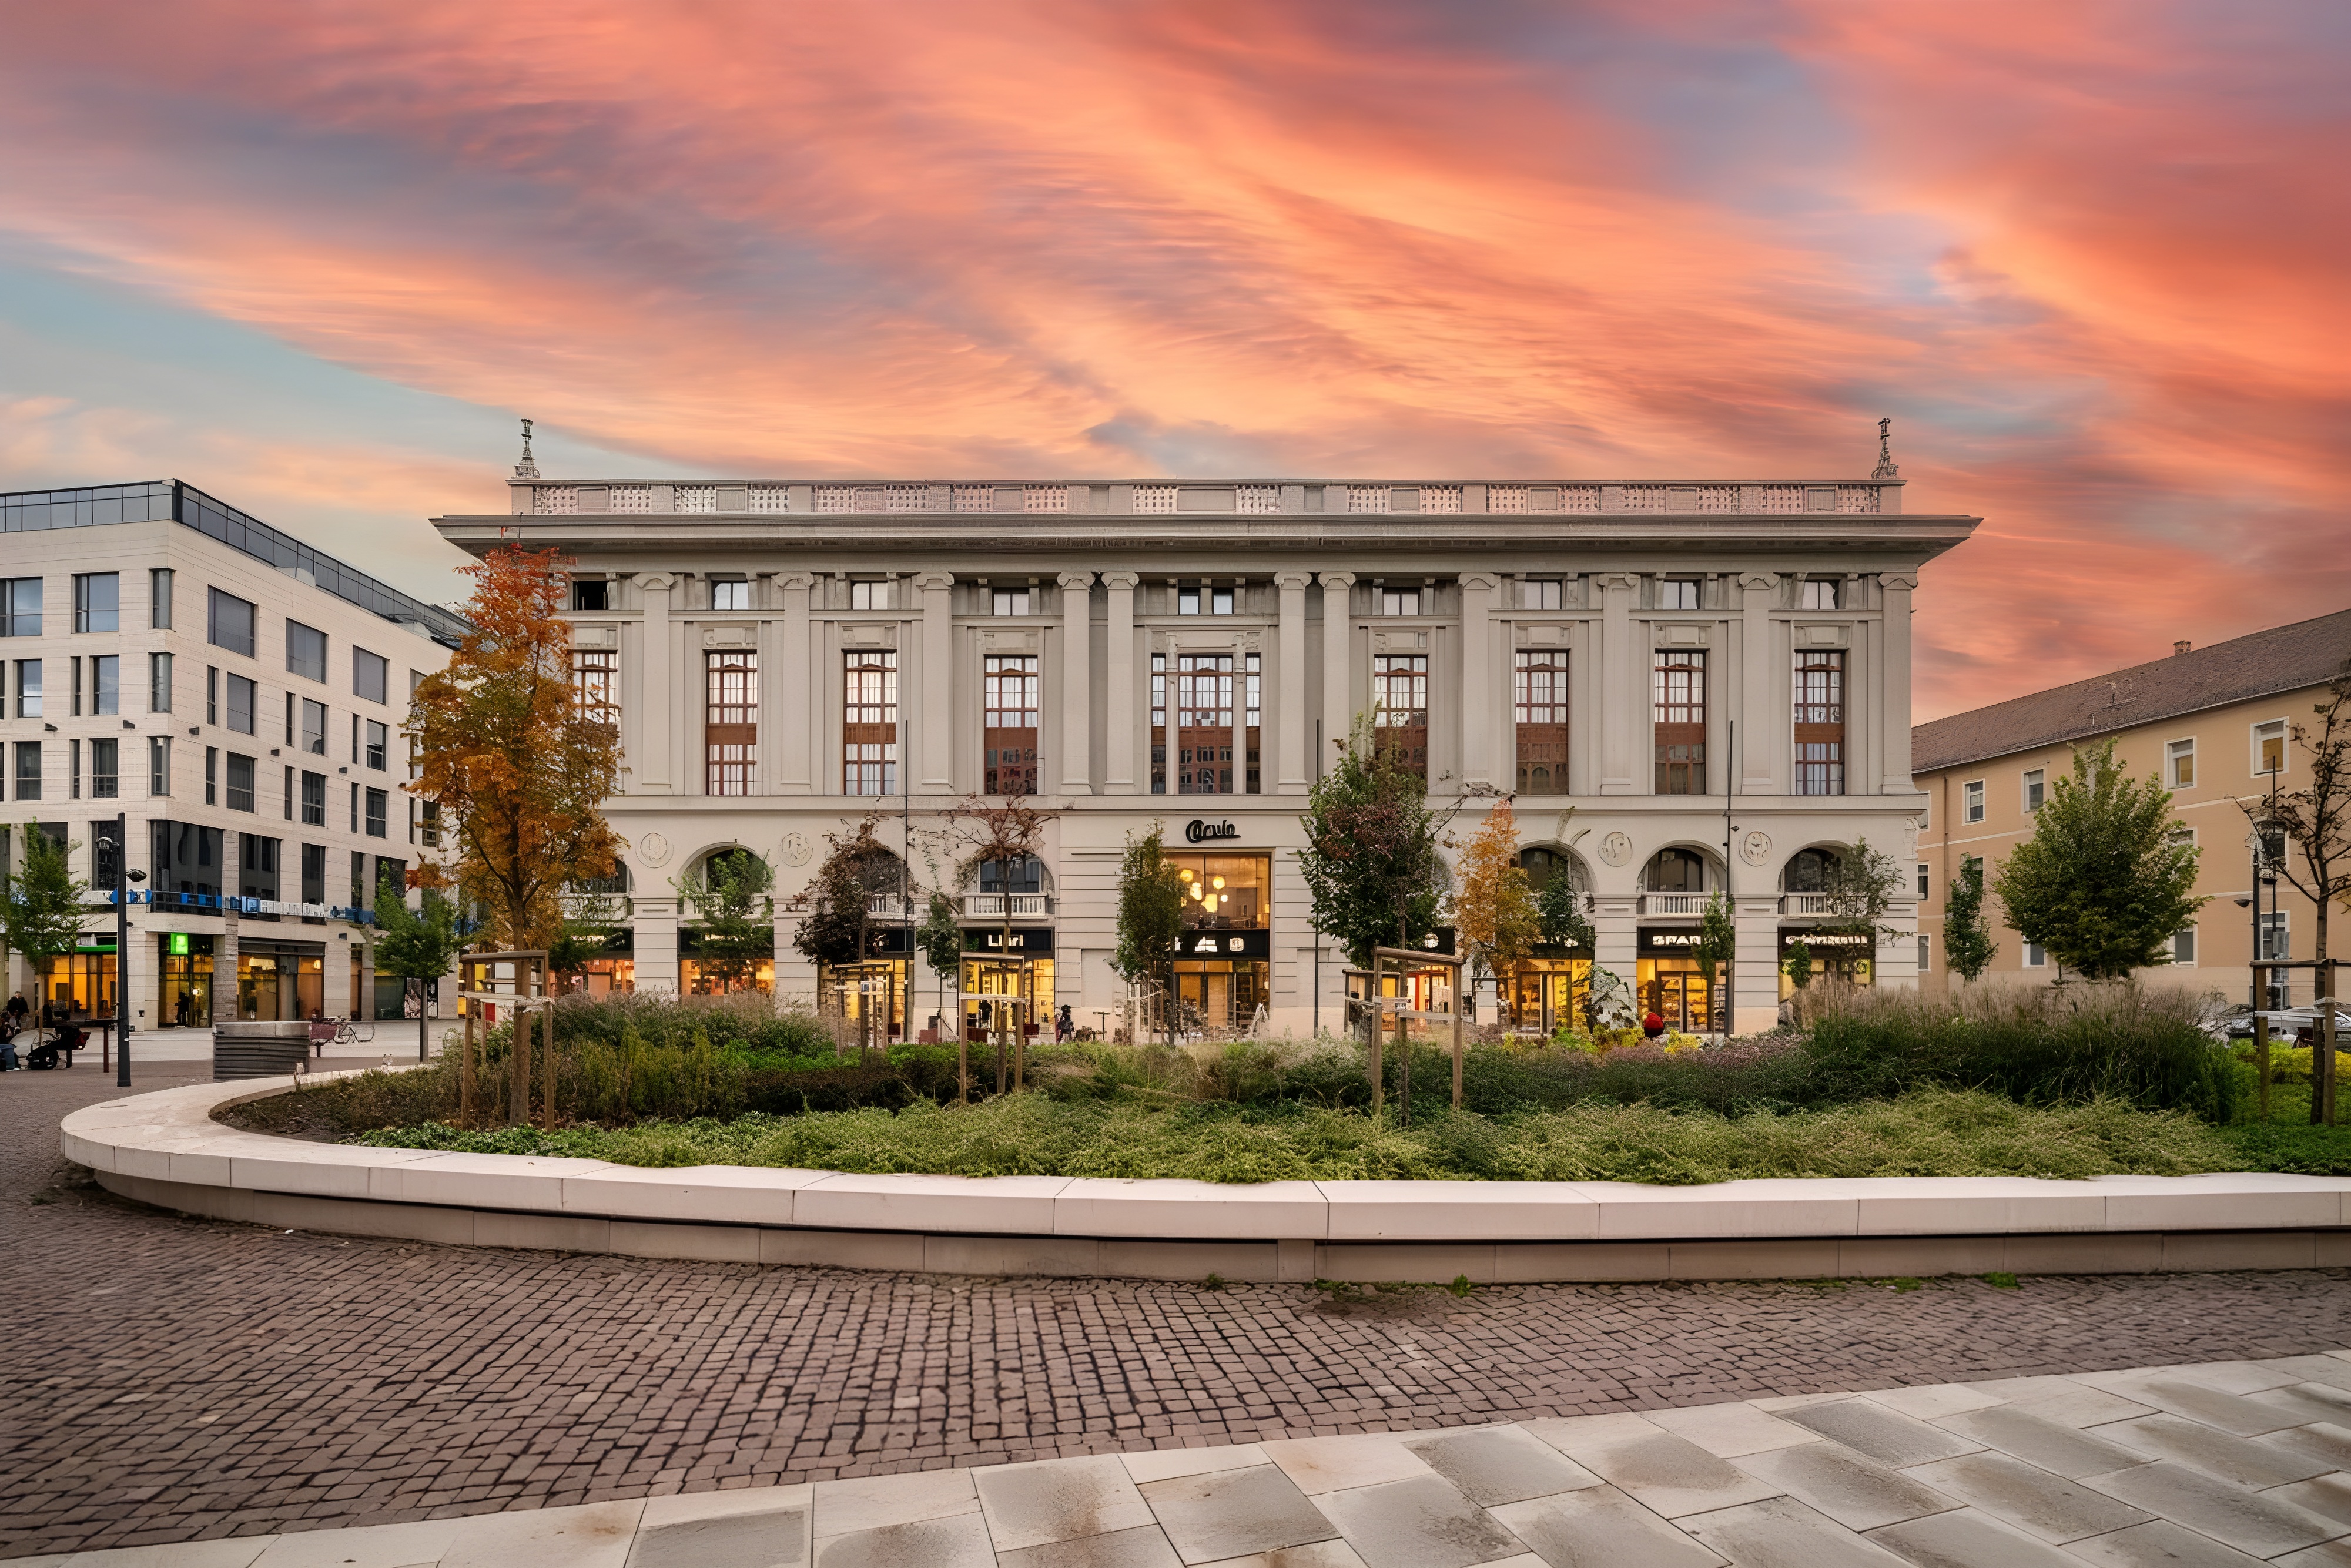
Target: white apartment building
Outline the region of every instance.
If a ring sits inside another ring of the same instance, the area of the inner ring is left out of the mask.
[[[149,873],[131,907],[130,952],[118,956],[111,903],[93,903],[81,948],[37,978],[21,955],[8,956],[7,991],[102,1011],[111,1009],[119,969],[128,983],[134,1030],[208,1026],[214,1017],[400,1016],[397,983],[380,988],[358,960],[353,935],[385,867],[404,871],[432,847],[433,824],[399,786],[409,776],[401,729],[413,685],[443,666],[465,623],[448,612],[413,600],[181,481],[0,494],[0,810],[12,830],[29,821],[73,849],[73,870],[104,898],[116,876],[99,838],[123,813],[131,867]]]
[[[502,513],[435,518],[443,536],[469,551],[556,546],[576,560],[573,615],[581,698],[614,712],[626,747],[625,791],[607,807],[627,841],[622,934],[600,983],[702,989],[692,916],[677,884],[711,853],[754,849],[777,873],[775,986],[784,997],[815,997],[827,980],[793,951],[791,903],[836,835],[877,809],[918,890],[931,884],[924,836],[966,797],[1025,793],[1051,818],[1033,863],[987,867],[956,892],[973,955],[999,954],[1008,904],[1041,998],[1091,1027],[1125,996],[1114,971],[1116,873],[1128,835],[1160,821],[1195,893],[1176,985],[1207,1023],[1298,1030],[1339,1023],[1344,957],[1314,929],[1295,857],[1306,793],[1360,714],[1425,770],[1433,794],[1512,792],[1531,873],[1573,877],[1593,913],[1595,950],[1547,956],[1526,999],[1556,1017],[1597,962],[1678,1024],[1706,1026],[1715,1011],[1687,948],[1707,898],[1726,888],[1740,931],[1733,1024],[1766,1028],[1777,1015],[1782,946],[1813,927],[1821,857],[1858,839],[1907,856],[1922,804],[1909,766],[1910,606],[1921,564],[1967,538],[1979,518],[1905,513],[1892,464],[1867,479],[1667,482],[1259,478],[1043,480],[543,479],[525,451]],[[876,956],[913,987],[917,1028],[933,991],[901,925],[877,937]],[[1915,940],[1843,960],[1879,984],[1915,982]],[[1472,797],[1455,834],[1473,830],[1491,794]]]

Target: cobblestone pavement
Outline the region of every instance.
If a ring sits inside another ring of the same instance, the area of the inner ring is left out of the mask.
[[[2338,1272],[2028,1280],[2014,1291],[1965,1280],[1906,1288],[1786,1283],[1490,1288],[1462,1300],[1428,1289],[1338,1301],[1309,1289],[883,1275],[445,1248],[180,1219],[69,1184],[54,1128],[67,1110],[118,1092],[87,1064],[69,1072],[0,1076],[0,1295],[13,1321],[0,1370],[0,1557],[458,1515],[1113,1451],[1577,1416],[1811,1393],[2309,1354],[2351,1344],[2351,1291]],[[141,1090],[194,1081],[193,1063],[141,1073]]]

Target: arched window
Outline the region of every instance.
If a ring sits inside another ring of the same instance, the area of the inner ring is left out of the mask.
[[[1704,857],[1695,852],[1684,849],[1669,848],[1657,852],[1646,870],[1646,890],[1656,893],[1701,893],[1708,890],[1707,868]]]
[[[1042,869],[1040,861],[1034,855],[1013,861],[989,861],[982,862],[979,868],[979,888],[982,894],[1038,894],[1041,892]]]
[[[632,889],[632,878],[626,862],[616,860],[612,873],[610,876],[583,879],[570,885],[569,891],[580,894],[612,896],[628,894]]]
[[[1525,872],[1531,890],[1541,892],[1554,875],[1564,875],[1572,886],[1581,886],[1581,880],[1573,862],[1564,853],[1542,847],[1532,847],[1520,851],[1518,862]]]
[[[1833,850],[1809,848],[1800,852],[1791,859],[1783,873],[1783,891],[1792,894],[1816,894],[1826,891],[1829,878],[1840,862],[1840,856]]]

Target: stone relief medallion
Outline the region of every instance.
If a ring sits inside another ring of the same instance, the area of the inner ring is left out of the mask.
[[[1761,831],[1752,831],[1746,834],[1740,843],[1741,857],[1749,864],[1759,867],[1765,863],[1771,851],[1772,842],[1768,834]]]
[[[1603,839],[1599,852],[1602,859],[1610,866],[1620,867],[1628,862],[1633,853],[1633,847],[1629,837],[1620,831],[1610,832]]]
[[[640,841],[639,849],[642,858],[648,865],[658,866],[665,862],[671,854],[671,847],[664,835],[657,831],[645,834]]]
[[[798,867],[807,864],[812,855],[812,847],[808,836],[799,831],[786,833],[781,841],[780,850],[781,858],[788,866]]]

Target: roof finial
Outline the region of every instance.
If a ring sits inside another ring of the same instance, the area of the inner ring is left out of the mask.
[[[514,468],[514,478],[534,480],[541,476],[534,460],[531,446],[532,419],[525,418],[520,421],[523,436],[521,459]]]
[[[1872,479],[1889,480],[1898,478],[1898,469],[1890,455],[1890,417],[1879,419],[1880,452],[1877,465],[1871,476]]]

